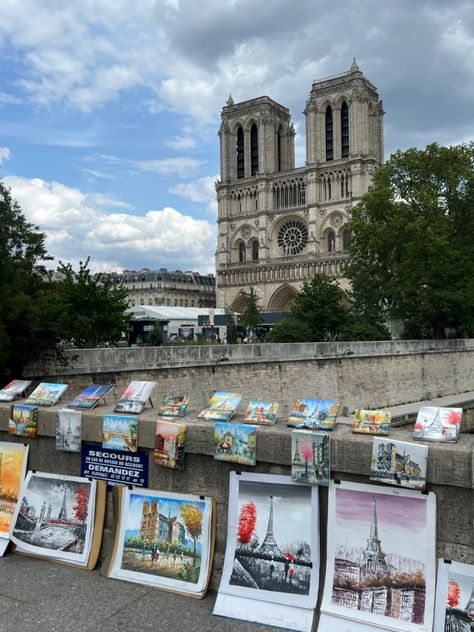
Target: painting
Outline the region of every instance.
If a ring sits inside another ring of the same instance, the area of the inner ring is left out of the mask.
[[[31,384],[31,381],[27,380],[13,380],[7,384],[4,388],[0,390],[0,401],[12,401],[16,399],[22,395]]]
[[[25,401],[25,404],[37,406],[52,406],[56,404],[69,386],[65,384],[47,383],[40,383],[28,397]]]
[[[96,487],[96,482],[86,478],[65,476],[29,471],[21,489],[20,500],[15,511],[11,539],[18,547],[19,551],[52,558],[80,565],[86,565],[90,552],[92,537]]]
[[[8,426],[8,432],[14,435],[33,438],[37,438],[38,412],[38,408],[35,406],[31,406],[23,404],[13,404],[11,408]]]
[[[134,414],[140,414],[151,397],[152,392],[157,382],[147,381],[131,381],[127,387],[119,401],[116,405],[114,409],[115,412],[122,412]]]
[[[262,425],[273,425],[275,424],[279,407],[279,404],[275,402],[262,401],[250,401],[247,408],[244,419],[244,423],[252,423]]]
[[[113,578],[129,581],[202,598],[206,591],[210,573],[214,545],[213,528],[214,502],[208,497],[157,491],[158,490],[121,488],[120,493],[120,509],[113,555],[106,574]],[[176,626],[179,628],[179,615]]]
[[[294,408],[289,417],[288,426],[291,427],[315,430],[322,430],[329,431],[333,430],[336,423],[337,416],[340,409],[341,403],[334,400],[308,399],[298,399],[295,404]]]
[[[102,447],[110,449],[128,452],[137,452],[138,419],[135,417],[131,417],[116,415],[103,415],[103,436]]]
[[[56,419],[56,449],[59,450],[73,452],[80,452],[81,450],[82,411],[63,409],[57,412]]]
[[[20,493],[21,484],[25,476],[29,447],[22,444],[10,442],[0,442],[0,538],[8,539],[11,531],[12,521]]]
[[[330,476],[330,437],[326,434],[319,434],[306,430],[294,430],[291,435],[291,475],[293,480],[300,483],[311,485],[328,485]]]
[[[328,525],[328,549],[325,588],[321,611],[340,617],[398,632],[431,632],[433,624],[436,545],[436,498],[433,493],[425,494],[412,490],[345,482],[337,484],[331,480],[329,488]],[[345,629],[341,623],[330,628],[336,631]]]
[[[470,565],[453,561],[439,560],[436,595],[435,618],[434,629],[438,632],[472,632],[474,628],[474,565]]]
[[[231,617],[297,630],[311,630],[318,592],[319,568],[318,496],[316,487],[297,484],[287,476],[231,472],[230,479],[227,543],[223,572],[214,614]]]
[[[189,395],[185,394],[170,394],[165,397],[161,406],[160,405],[159,414],[163,416],[167,416],[184,417],[189,403]]]
[[[113,387],[112,385],[90,384],[83,391],[67,404],[68,407],[90,410],[97,406],[102,399],[110,392]]]
[[[432,407],[424,406],[419,409],[412,438],[428,441],[450,442],[454,443],[458,441],[462,416],[462,408]]]
[[[242,395],[238,393],[226,392],[215,392],[212,396],[209,402],[208,407],[201,412],[198,416],[199,419],[205,419],[211,421],[218,421],[225,422],[229,421],[242,399]]]
[[[154,457],[155,463],[162,466],[181,470],[184,469],[186,436],[186,424],[157,420],[156,426]]]
[[[352,423],[352,433],[358,433],[369,434],[388,435],[391,422],[391,414],[389,411],[377,410],[364,410],[362,409],[357,411]]]
[[[390,440],[379,437],[374,437],[372,454],[370,478],[375,481],[410,488],[422,490],[425,488],[428,457],[428,447],[420,444]]]
[[[234,424],[216,422],[214,428],[214,459],[256,466],[257,427],[252,425]]]

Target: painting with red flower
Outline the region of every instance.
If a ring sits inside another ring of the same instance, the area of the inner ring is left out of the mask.
[[[458,439],[462,417],[462,408],[434,407],[424,406],[419,409],[412,438],[429,441],[450,442],[455,443]]]
[[[438,632],[471,632],[474,628],[474,566],[462,563],[440,560],[438,567],[434,630]]]

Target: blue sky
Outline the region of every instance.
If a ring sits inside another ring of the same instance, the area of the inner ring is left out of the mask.
[[[47,234],[47,248],[56,258],[76,264],[90,254],[94,270],[114,270],[162,267],[213,271],[216,234],[216,206],[213,186],[219,172],[218,128],[220,111],[230,92],[236,102],[265,94],[290,108],[296,131],[296,165],[304,165],[304,108],[313,80],[347,70],[355,56],[362,70],[378,88],[385,107],[385,146],[387,158],[396,148],[421,147],[433,141],[450,144],[472,139],[474,131],[474,11],[470,0],[402,0],[391,2],[343,0],[331,6],[319,0],[206,0],[205,4],[189,0],[83,0],[74,3],[56,0],[3,0],[0,15],[0,174],[27,216]]]

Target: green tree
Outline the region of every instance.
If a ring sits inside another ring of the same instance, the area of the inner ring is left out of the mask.
[[[352,282],[354,305],[376,325],[384,318],[402,319],[405,323],[406,334],[412,336],[428,335],[437,338],[445,337],[447,328],[455,329],[456,335],[468,335],[474,333],[474,215],[472,208],[474,197],[474,144],[447,147],[432,143],[425,150],[411,149],[397,152],[376,172],[373,184],[360,203],[353,210],[351,225],[351,263],[348,270],[348,276]]]
[[[237,344],[237,329],[235,321],[234,314],[226,304],[225,309],[225,315],[227,331],[227,335],[226,336],[228,344]]]
[[[250,287],[249,292],[244,293],[247,300],[245,308],[240,318],[241,324],[246,327],[252,338],[256,337],[258,327],[262,321],[261,312],[258,304],[259,300],[256,292],[253,287]]]

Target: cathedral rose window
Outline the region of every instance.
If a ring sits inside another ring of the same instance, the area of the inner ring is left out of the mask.
[[[293,220],[286,223],[282,226],[278,234],[278,244],[281,250],[287,255],[298,254],[303,250],[307,243],[308,239],[308,232],[306,226],[301,222]]]

